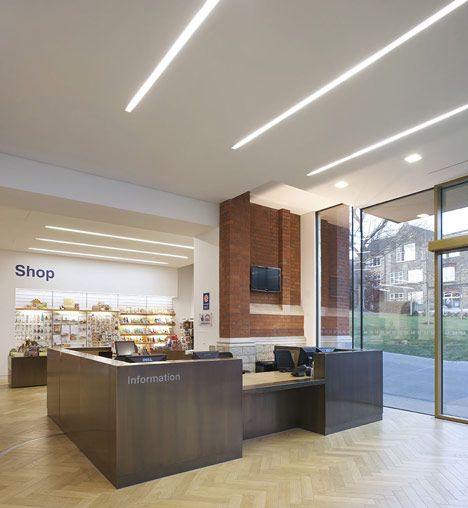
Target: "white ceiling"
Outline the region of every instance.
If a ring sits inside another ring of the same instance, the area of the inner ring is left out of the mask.
[[[468,4],[462,7],[345,84],[248,145],[236,151],[229,149],[237,140],[400,35],[449,2],[437,0],[222,0],[133,114],[123,112],[130,98],[200,6],[203,0],[4,0],[0,7],[0,118],[0,151],[210,201],[217,202],[271,182],[310,191],[328,203],[341,201],[363,206],[422,189],[468,172],[468,142],[468,113],[315,177],[305,177],[307,172],[390,135],[468,102]],[[414,151],[420,151],[424,160],[409,167],[401,158]],[[345,176],[351,186],[339,192],[332,184]],[[311,209],[320,208],[311,196]]]
[[[42,197],[40,208],[35,206],[36,202],[29,193],[14,193],[18,198],[16,206],[4,204],[10,201],[11,192],[0,190],[0,249],[29,252],[29,247],[89,254],[83,258],[110,260],[98,257],[105,256],[128,258],[114,261],[142,264],[133,260],[160,261],[164,262],[166,267],[179,268],[193,263],[193,250],[184,248],[88,235],[47,229],[46,225],[96,232],[188,246],[193,246],[193,237],[127,225],[133,223],[129,220],[125,223],[117,213],[113,218],[112,211],[103,207],[87,206],[87,213],[83,213],[83,209],[71,206],[67,208],[65,203],[59,203],[55,200]],[[139,252],[131,252],[102,248],[102,246],[177,255],[186,257],[187,259],[169,257]],[[101,248],[40,241],[36,238],[43,238],[62,241],[101,246]],[[101,219],[105,217],[109,222],[89,219],[93,214]],[[143,216],[139,224],[146,224]],[[58,255],[56,253],[40,252],[44,254]],[[177,230],[177,224],[172,223],[173,228]],[[71,216],[68,212],[73,212],[76,216]],[[45,211],[48,205],[51,212]],[[59,209],[63,214],[55,213]],[[62,254],[69,256],[73,254]]]

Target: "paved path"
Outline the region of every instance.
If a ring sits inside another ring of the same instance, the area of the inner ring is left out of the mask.
[[[384,401],[385,405],[423,412],[434,413],[434,359],[384,352]],[[468,418],[468,361],[445,361],[444,366],[444,396],[446,413]]]

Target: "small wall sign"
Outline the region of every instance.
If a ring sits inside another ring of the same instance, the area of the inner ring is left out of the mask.
[[[199,319],[198,324],[201,326],[212,326],[213,324],[212,314],[210,313],[200,313],[199,315]]]
[[[210,306],[210,294],[209,292],[205,292],[204,294],[203,292],[203,310],[209,310]]]
[[[48,269],[44,269],[40,268],[38,269],[25,265],[19,264],[15,266],[15,275],[19,277],[29,277],[34,278],[45,279],[47,282],[55,277],[55,274],[54,270]]]

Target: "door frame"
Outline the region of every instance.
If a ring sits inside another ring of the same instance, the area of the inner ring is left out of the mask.
[[[468,424],[468,418],[464,418],[443,414],[443,332],[442,325],[443,321],[442,310],[442,257],[444,253],[465,249],[468,249],[468,235],[463,235],[443,239],[442,234],[442,195],[444,190],[464,183],[468,184],[468,175],[436,186],[434,188],[434,240],[429,242],[428,249],[434,253],[434,320],[435,332],[434,336],[435,344],[435,417],[441,419],[461,423]]]

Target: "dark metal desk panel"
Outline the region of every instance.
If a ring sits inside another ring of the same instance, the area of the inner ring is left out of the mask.
[[[48,414],[91,461],[117,488],[241,457],[242,453],[242,361],[237,359],[181,361],[171,361],[146,364],[128,364],[77,351],[55,348],[49,350],[50,365],[48,391]]]

